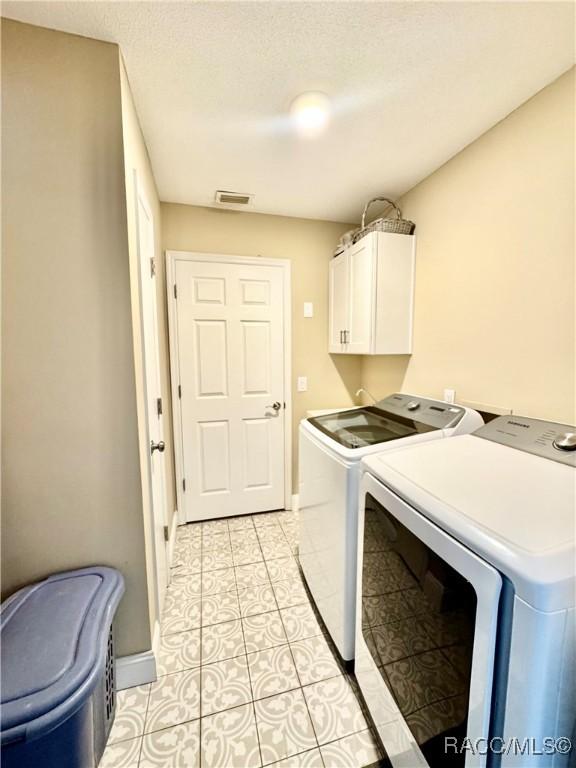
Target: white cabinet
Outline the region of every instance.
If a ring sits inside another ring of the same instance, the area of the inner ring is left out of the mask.
[[[329,352],[333,353],[374,355],[383,354],[409,354],[412,350],[412,331],[415,255],[415,236],[372,232],[330,262],[329,275]]]

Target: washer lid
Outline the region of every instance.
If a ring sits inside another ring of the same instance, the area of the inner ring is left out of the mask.
[[[449,428],[455,427],[463,418],[466,412],[464,407],[450,404],[415,395],[395,393],[370,406],[330,412],[309,418],[309,423],[332,440],[350,450],[356,450]]]
[[[575,605],[575,542],[576,472],[571,467],[472,435],[461,435],[448,440],[432,441],[371,456],[363,460],[363,467],[410,504],[492,564],[513,581],[518,594],[533,605],[544,610],[553,610]]]
[[[333,440],[346,448],[353,449],[364,448],[370,446],[404,438],[420,433],[428,432],[438,428],[409,419],[399,415],[392,414],[374,406],[363,407],[342,412],[332,413],[308,419],[310,423]]]

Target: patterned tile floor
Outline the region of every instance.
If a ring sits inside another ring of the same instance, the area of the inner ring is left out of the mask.
[[[297,512],[276,512],[187,525],[178,529],[171,583],[168,587],[161,627],[161,645],[157,661],[159,678],[155,683],[119,692],[115,723],[100,767],[105,768],[256,768],[269,765],[278,768],[360,768],[377,762],[380,757],[350,680],[342,670],[319,623],[302,582],[297,559]]]

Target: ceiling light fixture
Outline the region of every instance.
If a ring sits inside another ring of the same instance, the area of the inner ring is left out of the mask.
[[[290,109],[290,113],[297,132],[302,136],[309,138],[315,137],[321,134],[325,129],[329,121],[331,112],[331,107],[329,98],[323,93],[319,92],[307,92],[298,96],[292,103]]]

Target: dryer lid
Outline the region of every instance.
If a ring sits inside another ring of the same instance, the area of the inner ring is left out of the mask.
[[[553,610],[575,605],[575,580],[576,548],[575,543],[576,473],[572,467],[472,435],[460,435],[447,440],[431,441],[368,457],[363,460],[363,467],[412,506],[492,564],[512,580],[518,593],[531,604],[544,610]]]

